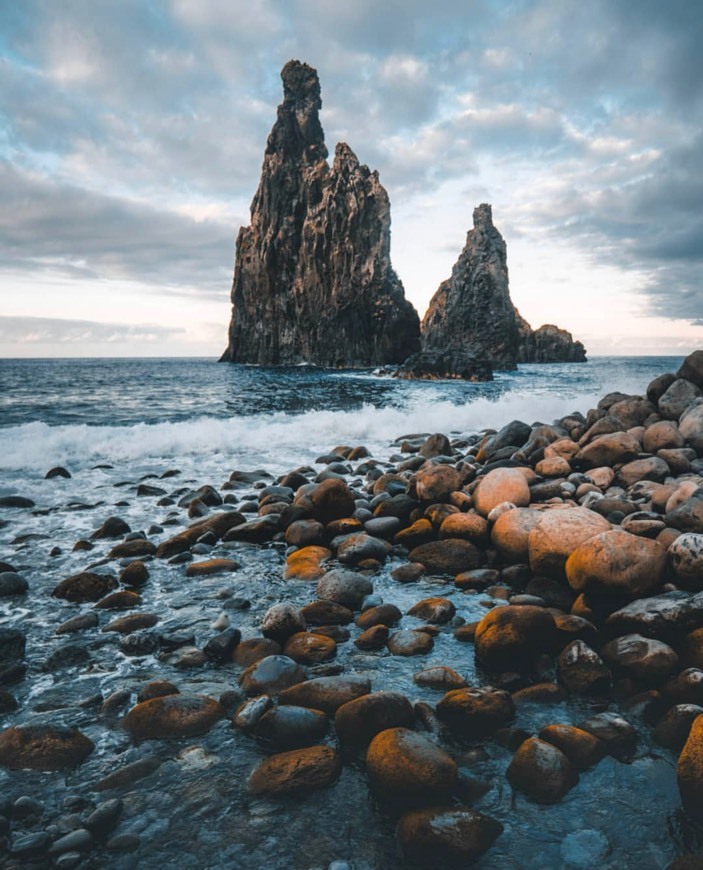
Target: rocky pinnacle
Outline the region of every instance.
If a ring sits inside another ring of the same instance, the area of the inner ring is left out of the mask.
[[[251,205],[251,224],[239,230],[232,290],[232,311],[228,345],[222,361],[278,365],[310,363],[338,368],[398,363],[419,349],[419,319],[390,263],[390,209],[388,197],[375,172],[370,171],[344,142],[337,145],[331,168],[318,113],[321,107],[320,88],[317,72],[307,64],[290,60],[282,70],[284,96],[267,142],[259,186]]]
[[[506,246],[503,237],[493,224],[491,206],[484,203],[475,208],[473,214],[473,229],[468,232],[465,246],[453,268],[451,277],[443,282],[431,300],[422,323],[423,347],[427,349],[455,347],[487,360],[497,369],[515,369],[517,362],[548,362],[585,361],[585,351],[581,342],[573,342],[571,334],[552,325],[545,325],[535,331],[516,309],[510,299]]]

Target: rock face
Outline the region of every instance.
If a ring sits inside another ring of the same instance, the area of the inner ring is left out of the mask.
[[[423,343],[426,348],[462,347],[482,358],[488,359],[496,369],[514,369],[517,361],[518,323],[509,292],[506,245],[501,235],[493,225],[491,205],[481,204],[473,212],[473,229],[468,232],[465,246],[453,268],[451,277],[443,282],[431,300],[422,323]]]
[[[586,362],[586,353],[584,345],[579,341],[574,341],[571,333],[552,324],[544,324],[534,331],[526,320],[516,311],[519,336],[518,351],[518,362],[525,363]]]
[[[446,350],[425,350],[412,355],[394,372],[393,377],[406,380],[436,380],[459,379],[470,381],[488,381],[493,380],[492,366],[486,359],[479,359],[463,350],[456,348],[450,348]]]
[[[310,363],[334,367],[348,367],[400,363],[419,349],[419,319],[390,263],[390,205],[377,173],[360,164],[352,150],[344,143],[337,144],[333,166],[329,167],[323,131],[318,117],[321,101],[317,72],[306,64],[290,60],[281,71],[285,95],[267,143],[259,187],[251,204],[251,225],[239,230],[232,294],[233,307],[228,346],[221,361],[272,365]]]
[[[501,234],[493,225],[491,205],[483,203],[473,213],[473,229],[468,232],[465,246],[453,268],[451,277],[443,282],[431,300],[422,322],[423,346],[425,350],[458,347],[480,358],[486,358],[495,369],[515,369],[517,362],[578,362],[586,360],[585,350],[581,342],[574,342],[568,332],[552,325],[545,325],[534,331],[515,308],[510,298],[506,246]]]

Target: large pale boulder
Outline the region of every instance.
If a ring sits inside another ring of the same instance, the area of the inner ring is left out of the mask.
[[[594,536],[610,529],[611,525],[604,517],[586,508],[578,507],[570,510],[548,511],[544,516],[541,522],[529,533],[528,542],[529,562],[533,572],[550,576],[563,576],[566,561],[579,546]]]
[[[662,584],[666,565],[666,549],[658,542],[620,530],[609,530],[592,537],[573,551],[566,564],[566,574],[570,585],[575,591],[610,596],[640,597],[650,594]]]
[[[505,502],[511,503],[518,507],[524,507],[530,504],[530,490],[525,476],[520,470],[513,468],[499,468],[491,471],[482,479],[473,493],[474,507],[482,516],[487,516],[494,507]]]
[[[491,540],[493,547],[497,550],[504,561],[510,564],[527,563],[529,558],[528,538],[530,533],[542,520],[545,516],[544,512],[530,508],[515,508],[500,515],[491,528]]]

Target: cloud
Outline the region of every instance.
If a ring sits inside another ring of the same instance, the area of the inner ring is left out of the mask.
[[[190,293],[226,294],[231,277],[235,237],[257,184],[265,141],[281,98],[280,67],[293,56],[317,66],[322,82],[322,120],[331,154],[336,141],[347,140],[362,161],[379,170],[396,213],[421,215],[427,198],[451,194],[457,214],[468,215],[485,198],[501,205],[495,220],[523,239],[538,238],[576,245],[595,262],[642,274],[641,296],[652,313],[703,323],[702,223],[703,5],[685,0],[529,0],[497,4],[488,0],[354,0],[164,0],[160,3],[28,0],[0,5],[0,177],[4,200],[0,220],[0,268],[36,274],[55,271],[92,281],[126,278]],[[429,252],[446,243],[440,227],[429,225],[425,232]],[[451,266],[452,255],[438,274],[438,281]],[[406,229],[396,220],[395,238]]]
[[[61,183],[41,175],[22,172],[5,162],[0,164],[0,187],[3,191],[4,207],[0,213],[0,264],[5,270],[52,271],[90,279],[125,279],[177,288],[189,288],[192,292],[219,295],[227,292],[233,261],[232,225],[214,220],[195,220],[187,215],[166,211],[141,203],[104,195]]]
[[[147,324],[102,323],[93,321],[35,317],[11,316],[0,316],[0,344],[80,344],[114,344],[124,342],[157,343],[184,335],[185,329]]]

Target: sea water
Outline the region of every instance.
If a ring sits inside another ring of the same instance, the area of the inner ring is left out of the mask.
[[[0,469],[13,480],[17,471],[27,478],[57,463],[82,468],[90,465],[159,459],[210,464],[212,457],[221,468],[234,463],[285,471],[340,443],[351,443],[386,450],[391,442],[404,434],[426,432],[475,432],[514,420],[549,422],[572,411],[586,412],[608,391],[643,394],[649,381],[663,372],[676,370],[683,358],[661,357],[600,357],[586,363],[522,365],[515,372],[497,372],[493,381],[484,383],[403,381],[373,374],[370,370],[336,371],[311,367],[273,368],[220,364],[211,359],[110,359],[0,360]]]
[[[487,383],[397,381],[368,371],[337,372],[310,368],[270,369],[220,364],[208,359],[0,360],[0,495],[19,494],[37,503],[33,511],[0,510],[0,559],[12,563],[29,581],[30,594],[3,605],[2,623],[26,631],[28,676],[12,689],[20,708],[4,717],[0,727],[44,720],[80,727],[96,744],[96,750],[80,767],[66,775],[0,771],[0,794],[27,794],[43,802],[47,819],[56,818],[66,794],[91,794],[89,785],[113,770],[150,753],[160,757],[160,770],[120,792],[126,807],[118,831],[141,837],[137,853],[109,856],[110,868],[325,868],[337,860],[356,870],[401,870],[392,823],[372,806],[362,763],[347,762],[338,783],[295,803],[249,799],[245,779],[262,756],[254,741],[223,721],[201,738],[134,745],[119,727],[98,717],[85,700],[128,688],[133,696],[150,679],[171,679],[183,691],[215,697],[236,686],[237,668],[179,669],[149,655],[136,660],[117,653],[114,635],[86,632],[91,667],[46,673],[44,659],[68,641],[54,635],[56,625],[78,612],[76,606],[50,597],[58,580],[100,561],[113,542],[99,542],[92,552],[73,551],[75,541],[88,538],[108,515],[122,516],[134,530],[164,529],[149,534],[156,543],[181,528],[184,510],[135,496],[141,479],[174,492],[210,483],[219,488],[233,470],[263,469],[275,475],[310,463],[339,444],[364,445],[381,461],[399,450],[396,439],[408,434],[438,432],[468,434],[516,420],[550,422],[573,411],[586,412],[608,391],[642,394],[654,376],[679,368],[682,358],[599,358],[584,364],[524,365]],[[605,758],[555,807],[542,807],[513,794],[504,775],[511,753],[488,741],[484,760],[468,766],[468,773],[491,784],[476,808],[502,821],[506,829],[477,867],[522,870],[565,867],[662,868],[693,843],[685,826],[674,776],[675,755],[652,744],[650,731],[635,719],[641,739],[639,753],[631,765]],[[250,602],[250,609],[225,611],[246,638],[259,634],[261,616],[272,603],[287,598],[299,607],[315,595],[309,584],[283,582],[283,549],[242,547],[240,551],[216,548],[211,555],[237,558],[243,569],[225,577],[185,578],[184,567],[157,560],[148,563],[151,578],[142,590],[143,610],[159,615],[158,631],[190,631],[200,649],[213,633],[211,625],[227,604],[220,591]],[[458,670],[470,684],[481,684],[470,648],[443,632],[421,664],[385,654],[339,653],[347,668],[370,677],[374,690],[389,688],[434,705],[440,695],[412,683],[412,671],[442,663]],[[429,594],[450,597],[463,619],[473,622],[486,612],[480,595],[470,595],[430,577],[404,586],[390,579],[390,563],[374,577],[375,592],[405,611]],[[594,711],[578,698],[520,709],[514,724],[533,734],[549,722],[577,723]],[[607,854],[574,853],[582,829],[605,841]],[[44,481],[45,471],[60,464],[73,476]],[[100,855],[88,858],[87,867],[105,866]],[[116,571],[114,562],[99,570]]]

